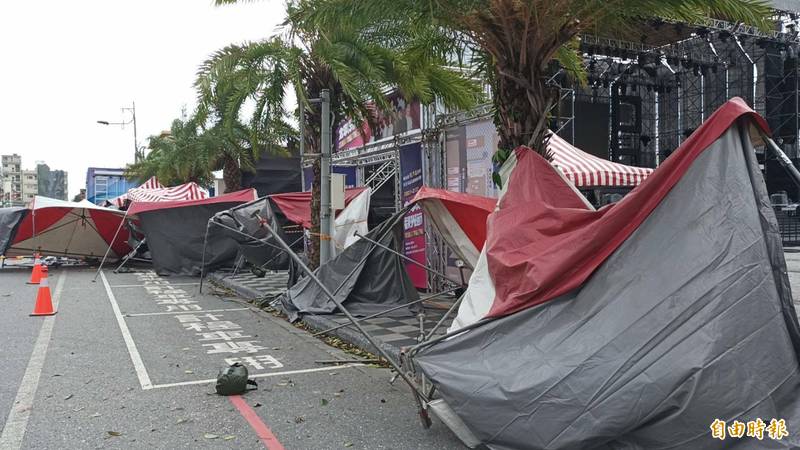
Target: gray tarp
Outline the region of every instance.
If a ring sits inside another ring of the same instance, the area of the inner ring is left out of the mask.
[[[776,223],[747,133],[734,126],[703,152],[642,225],[577,290],[553,301],[489,322],[422,350],[415,361],[434,382],[444,399],[482,442],[494,449],[553,449],[624,448],[628,449],[793,448],[800,446],[798,344],[800,337]],[[709,427],[716,418],[729,421],[785,419],[790,436],[781,441],[749,438],[711,439]]]
[[[11,207],[9,208],[0,208],[0,255],[3,255],[13,241],[18,226],[27,213],[28,209],[19,207]]]
[[[359,239],[345,249],[334,259],[317,269],[316,273],[322,282],[353,315],[363,316],[374,314],[419,299],[419,295],[410,280],[400,257],[363,239]],[[306,277],[293,286],[281,297],[281,301],[291,321],[299,319],[300,314],[330,314],[336,312],[337,307],[310,278]],[[403,212],[400,212],[369,232],[366,236],[390,248],[397,250],[402,249],[402,226]],[[399,317],[412,315],[417,307],[399,309],[386,316]],[[353,270],[354,274],[337,293],[338,287]]]
[[[261,223],[262,219],[267,221],[271,227],[287,244],[291,244],[285,234],[282,226],[278,221],[272,205],[268,198],[264,197],[249,203],[238,205],[228,210],[217,213],[211,218],[212,222],[237,230],[242,234],[220,226],[209,226],[209,238],[220,236],[227,236],[238,243],[239,250],[249,263],[259,266],[265,265],[263,269],[278,270],[288,270],[290,257],[279,248],[277,242]]]
[[[143,212],[137,214],[150,251],[154,268],[158,274],[199,275],[201,271],[204,240],[209,219],[215,214],[238,204],[227,202],[195,205],[154,210]],[[225,265],[232,265],[238,250],[237,243],[225,235],[209,235],[206,251],[205,263],[205,273]]]

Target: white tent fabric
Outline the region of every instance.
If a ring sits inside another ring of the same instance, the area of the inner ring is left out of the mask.
[[[40,196],[36,196],[30,206],[31,211],[21,223],[13,242],[6,254],[10,256],[30,255],[34,251],[39,251],[45,255],[85,257],[102,257],[106,250],[124,216],[123,212],[98,206],[86,200],[75,202],[64,201]],[[126,235],[120,234],[112,246],[110,257],[117,257],[128,247],[124,242]]]
[[[359,239],[355,234],[364,235],[368,233],[368,215],[371,193],[371,188],[366,188],[347,205],[337,216],[335,220],[335,229],[333,238],[334,242],[334,255],[338,255],[343,250]]]

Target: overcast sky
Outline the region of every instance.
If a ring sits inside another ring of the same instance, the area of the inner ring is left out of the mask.
[[[210,53],[228,44],[264,38],[275,33],[277,25],[283,20],[284,0],[268,0],[216,7],[211,0],[46,0],[0,1],[0,154],[19,153],[23,158],[23,168],[34,168],[36,161],[44,161],[53,169],[68,170],[70,199],[84,187],[87,167],[122,167],[133,160],[133,129],[98,125],[97,120],[116,122],[129,120],[130,115],[119,110],[135,101],[140,145],[146,145],[146,137],[168,128],[172,120],[180,115],[183,105],[191,112],[195,104],[195,94],[192,85],[197,67]]]

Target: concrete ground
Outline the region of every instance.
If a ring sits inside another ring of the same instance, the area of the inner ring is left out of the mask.
[[[451,449],[464,448],[446,427],[434,419],[434,426],[426,431],[420,426],[412,396],[400,381],[389,385],[389,370],[364,366],[333,367],[315,361],[352,358],[283,321],[234,300],[198,292],[197,279],[178,277],[160,278],[151,273],[105,274],[94,282],[92,270],[51,270],[49,284],[58,312],[54,317],[30,317],[38,287],[27,285],[28,271],[0,270],[0,356],[4,375],[0,387],[0,449],[89,448],[212,448],[326,449],[349,448],[376,449]],[[221,368],[236,360],[245,364],[260,387],[239,398],[214,395],[213,381]]]

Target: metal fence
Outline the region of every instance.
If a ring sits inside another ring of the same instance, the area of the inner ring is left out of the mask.
[[[796,246],[800,245],[800,217],[795,210],[784,211],[780,206],[774,209],[778,223],[783,245],[786,246]]]

